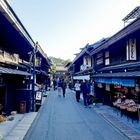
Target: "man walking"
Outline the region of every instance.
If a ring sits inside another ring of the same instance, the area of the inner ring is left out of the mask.
[[[83,98],[85,107],[87,107],[89,104],[89,97],[90,91],[90,87],[86,80],[83,80],[83,82],[81,86],[81,91],[83,95]]]
[[[65,97],[66,89],[67,85],[64,79],[62,81],[62,87],[63,97]]]
[[[62,86],[62,82],[60,78],[57,85],[58,96],[61,97]]]

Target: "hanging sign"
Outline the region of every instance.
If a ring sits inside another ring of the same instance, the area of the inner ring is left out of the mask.
[[[136,56],[136,39],[129,39],[129,41],[127,43],[127,60],[136,60],[137,59]]]

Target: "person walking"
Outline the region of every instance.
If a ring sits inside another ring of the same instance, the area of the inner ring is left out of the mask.
[[[53,84],[54,92],[56,90],[56,86],[57,84],[56,79],[53,80]]]
[[[58,96],[61,96],[62,86],[62,82],[60,78],[57,85]]]
[[[62,81],[62,89],[63,97],[65,97],[66,89],[67,85],[64,79]]]
[[[74,86],[74,87],[76,94],[76,101],[79,102],[80,98],[81,87],[81,83],[80,85],[79,80],[77,80]]]
[[[81,85],[81,91],[83,95],[83,98],[85,107],[87,107],[89,104],[89,97],[90,91],[90,87],[86,80],[83,80],[83,83]]]

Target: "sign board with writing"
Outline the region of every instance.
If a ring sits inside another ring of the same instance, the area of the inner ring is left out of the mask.
[[[136,60],[137,59],[136,56],[137,58],[136,51],[136,39],[129,39],[129,41],[127,43],[127,60]]]
[[[36,91],[36,104],[41,105],[42,99],[42,91]]]

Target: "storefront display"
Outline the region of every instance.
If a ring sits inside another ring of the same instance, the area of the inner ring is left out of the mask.
[[[140,121],[139,119],[140,117],[139,109],[140,111],[140,105],[135,103],[135,101],[131,99],[127,99],[125,96],[125,99],[122,99],[121,97],[119,98],[114,102],[113,101],[113,106],[117,108],[118,110],[119,108],[121,112],[121,116],[126,115],[128,116],[126,117],[132,118],[130,119],[135,120]]]
[[[98,88],[103,88],[103,84],[101,83],[99,83],[97,84]]]

